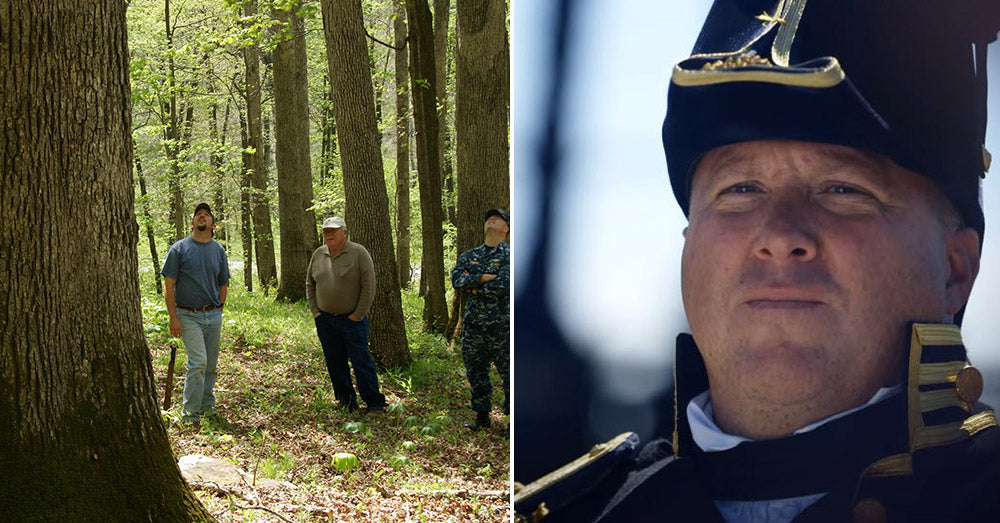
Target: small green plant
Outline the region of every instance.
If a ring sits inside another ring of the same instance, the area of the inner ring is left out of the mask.
[[[355,468],[359,465],[359,459],[353,454],[345,452],[335,454],[332,458],[332,464],[336,469],[342,473],[345,473]]]
[[[430,436],[438,433],[442,431],[442,426],[438,423],[429,423],[419,430],[421,435]]]
[[[409,416],[403,421],[403,425],[407,427],[414,427],[419,425],[422,423],[419,417],[415,416]]]
[[[294,459],[290,453],[285,452],[281,452],[278,456],[267,458],[261,461],[259,467],[260,474],[265,477],[278,480],[284,479],[294,466]]]
[[[449,424],[453,421],[451,417],[446,414],[442,414],[437,416],[434,419],[439,423],[443,425],[445,424]]]
[[[401,455],[397,455],[390,460],[390,465],[394,468],[403,468],[408,466],[412,463],[408,457]]]
[[[316,413],[322,413],[332,408],[332,403],[325,388],[316,388],[313,392],[310,398],[309,408]]]
[[[415,449],[417,444],[412,441],[404,441],[401,445],[404,450],[411,451]]]
[[[492,475],[492,469],[490,463],[486,463],[483,467],[479,468],[476,472],[481,476],[488,478]]]
[[[412,377],[408,376],[393,376],[395,383],[401,387],[405,391],[407,395],[413,395],[413,382]]]
[[[368,432],[367,428],[363,422],[346,422],[343,426],[343,432],[351,434],[362,433]]]
[[[406,408],[405,404],[400,402],[392,403],[387,406],[386,409],[387,412],[395,414],[401,414],[405,412]]]

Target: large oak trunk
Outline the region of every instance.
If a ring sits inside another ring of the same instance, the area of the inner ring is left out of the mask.
[[[137,260],[138,229],[133,207],[129,66],[124,1],[93,0],[74,2],[7,2],[0,12],[0,214],[0,388],[0,520],[103,521],[184,521],[209,518],[180,476],[156,402],[153,373],[142,328]]]
[[[346,202],[346,218],[350,239],[365,246],[372,255],[376,276],[376,295],[371,314],[370,348],[374,359],[383,366],[392,367],[410,364],[410,358],[402,312],[400,291],[393,251],[392,234],[380,147],[380,136],[376,125],[373,94],[364,33],[361,0],[323,0],[322,6],[329,70],[331,80],[338,141],[340,147]]]
[[[458,222],[457,254],[483,242],[483,214],[489,208],[509,208],[509,132],[509,49],[506,22],[505,2],[496,0],[457,0],[457,15],[458,48],[456,59],[456,128],[458,183]]]

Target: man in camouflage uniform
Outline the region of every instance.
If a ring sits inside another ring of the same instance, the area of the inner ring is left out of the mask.
[[[509,215],[501,209],[491,209],[486,212],[484,228],[485,238],[484,243],[461,254],[451,275],[454,288],[458,291],[466,293],[466,304],[463,318],[462,339],[462,353],[471,389],[471,405],[476,414],[475,422],[464,426],[476,431],[490,426],[491,397],[492,389],[489,376],[490,363],[495,364],[503,382],[505,394],[504,412],[509,415],[509,299],[510,288],[509,265],[509,245],[504,241],[509,230]]]

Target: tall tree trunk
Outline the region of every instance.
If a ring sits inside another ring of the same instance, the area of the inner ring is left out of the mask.
[[[141,203],[144,227],[149,245],[152,264],[153,264],[155,285],[157,294],[163,295],[161,277],[160,272],[161,268],[157,253],[155,237],[153,229],[153,222],[150,214],[148,198],[145,179],[143,173],[140,159],[137,155],[135,159],[136,177],[139,183]]]
[[[270,221],[270,209],[267,194],[267,183],[268,157],[263,135],[261,108],[261,91],[259,67],[260,57],[259,49],[255,44],[243,48],[243,55],[246,72],[246,89],[248,133],[250,146],[253,150],[252,158],[251,183],[253,188],[252,201],[255,249],[256,253],[258,277],[265,294],[269,289],[277,284],[273,237]],[[244,5],[244,16],[252,17],[257,15],[257,0],[248,0]]]
[[[210,519],[182,478],[174,458],[156,400],[154,376],[142,327],[137,260],[138,227],[134,216],[129,62],[124,1],[94,0],[70,3],[16,1],[0,9],[0,183],[0,349],[0,517],[4,521],[44,520],[49,521],[88,520],[98,513],[106,520],[183,521]]]
[[[375,120],[373,93],[364,40],[363,18],[360,0],[322,0],[322,7],[329,71],[334,93],[334,108],[341,154],[346,202],[346,219],[352,240],[365,246],[372,255],[376,276],[376,293],[371,315],[370,347],[375,360],[385,367],[407,366],[411,360],[407,344],[398,279],[392,245],[392,234],[377,125]]]
[[[214,183],[213,198],[213,210],[214,220],[217,225],[216,231],[223,233],[215,238],[224,248],[229,249],[229,234],[231,229],[226,222],[225,193],[225,174],[223,168],[224,152],[231,105],[227,101],[223,118],[221,134],[218,129],[217,111],[219,104],[213,103],[211,111],[211,118],[210,126],[212,146],[211,159],[211,164],[213,168]]]
[[[182,174],[179,163],[180,145],[181,139],[178,119],[174,52],[173,45],[173,31],[170,20],[170,0],[164,0],[164,13],[165,31],[168,54],[168,94],[162,105],[166,125],[164,132],[165,136],[164,145],[170,171],[168,175],[168,186],[171,199],[169,211],[169,221],[174,227],[174,236],[171,241],[176,242],[186,236],[185,219],[185,213],[183,209],[183,197],[181,185]]]
[[[246,151],[250,146],[246,118],[241,110],[240,115],[242,146],[241,160],[242,160],[240,185],[241,191],[241,204],[240,208],[241,220],[241,242],[243,250],[244,276],[244,282],[248,292],[253,292],[253,246],[252,213],[253,205],[251,175],[253,167],[253,155]]]
[[[425,281],[423,321],[425,330],[444,334],[448,321],[448,313],[444,292],[443,232],[441,175],[438,152],[438,124],[436,108],[436,79],[434,59],[432,17],[426,0],[406,0],[407,20],[410,31],[409,41],[411,89],[413,93],[418,165],[418,177],[421,207],[422,227],[422,277]]]
[[[288,11],[276,10],[275,17],[290,28],[290,38],[279,43],[274,52],[274,101],[281,254],[281,273],[278,299],[294,302],[305,299],[305,280],[310,257],[317,244],[318,238],[314,213],[310,208],[313,202],[308,105],[306,53],[304,20],[296,14],[297,6]]]
[[[324,99],[322,102],[323,120],[322,137],[321,168],[320,177],[323,179],[330,175],[330,171],[335,165],[335,157],[337,153],[336,142],[336,128],[335,119],[333,111],[333,98],[332,88],[329,83],[329,78],[328,74],[324,76]]]
[[[434,0],[434,46],[436,82],[436,93],[438,112],[439,129],[438,138],[438,156],[441,167],[443,194],[443,209],[445,218],[454,224],[456,220],[455,214],[453,172],[450,151],[451,145],[448,121],[449,109],[447,93],[448,59],[449,26],[450,18],[450,0]]]
[[[374,92],[375,114],[377,126],[381,124],[383,120],[383,100],[384,88],[386,80],[382,78],[378,73],[378,69],[376,49],[374,40],[370,40],[368,50],[370,70]]]
[[[483,242],[483,213],[490,208],[509,208],[509,75],[509,48],[506,24],[506,4],[502,2],[478,2],[466,0],[456,0],[458,45],[456,60],[456,128],[458,180],[457,187],[457,202],[458,220],[456,253],[459,254]],[[452,310],[461,309],[461,297],[455,293]],[[458,327],[458,322],[453,321],[448,332],[449,339]]]
[[[481,243],[483,239],[483,213],[490,208],[509,208],[509,51],[504,2],[484,2],[457,0],[457,22],[458,38],[456,86],[456,113],[459,223],[457,241],[457,254]]]
[[[403,289],[408,286],[410,278],[410,173],[409,150],[409,100],[406,43],[406,32],[405,7],[402,0],[394,2],[396,16],[394,22],[395,64],[396,106],[395,131],[396,157],[396,256],[400,284]]]

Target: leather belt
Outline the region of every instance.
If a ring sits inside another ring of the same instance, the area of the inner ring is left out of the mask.
[[[177,304],[176,303],[176,307],[187,310],[191,311],[195,311],[202,312],[213,310],[217,308],[221,308],[221,306],[212,305],[208,305],[203,307],[197,308],[193,308]]]

